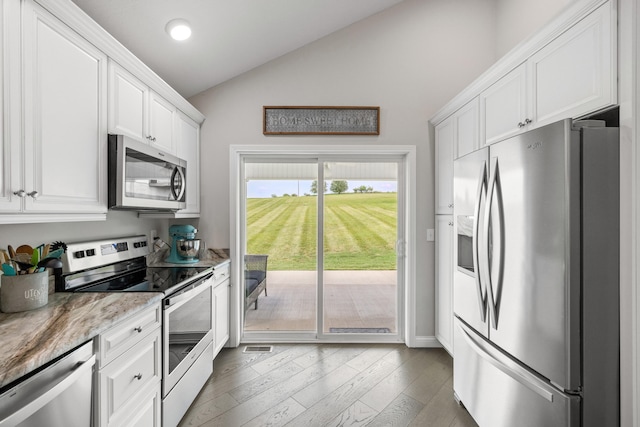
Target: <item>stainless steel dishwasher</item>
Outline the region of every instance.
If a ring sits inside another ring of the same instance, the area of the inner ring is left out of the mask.
[[[44,426],[87,427],[92,424],[92,389],[93,367],[95,363],[95,356],[93,352],[92,341],[82,345],[65,356],[45,367],[38,372],[5,391],[0,396],[0,427],[40,427]]]

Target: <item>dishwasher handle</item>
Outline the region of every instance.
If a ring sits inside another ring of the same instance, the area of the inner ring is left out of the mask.
[[[51,386],[51,387],[42,393],[13,413],[0,421],[0,427],[5,427],[14,426],[27,419],[56,398],[69,388],[81,377],[87,373],[87,371],[91,371],[96,361],[96,356],[92,355],[89,359],[78,366],[64,378]]]

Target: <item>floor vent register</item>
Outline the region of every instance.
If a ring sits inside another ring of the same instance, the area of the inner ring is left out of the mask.
[[[246,346],[243,351],[245,353],[257,353],[255,352],[262,353],[268,353],[272,352],[273,348],[272,346]]]

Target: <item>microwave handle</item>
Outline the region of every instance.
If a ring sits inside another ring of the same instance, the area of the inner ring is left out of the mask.
[[[175,200],[179,201],[182,197],[185,191],[185,182],[186,184],[185,176],[180,167],[176,166],[171,176],[171,192],[175,199]],[[175,181],[175,177],[178,173],[181,179],[180,180],[181,186],[176,190]]]

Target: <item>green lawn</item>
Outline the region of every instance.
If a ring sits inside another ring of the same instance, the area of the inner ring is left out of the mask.
[[[324,228],[325,254],[325,270],[396,270],[395,246],[397,217],[397,193],[371,193],[369,194],[325,194],[325,224]],[[316,209],[317,197],[313,196],[247,199],[247,253],[260,254],[269,254],[269,270],[315,270],[317,241],[316,230],[317,213]]]

